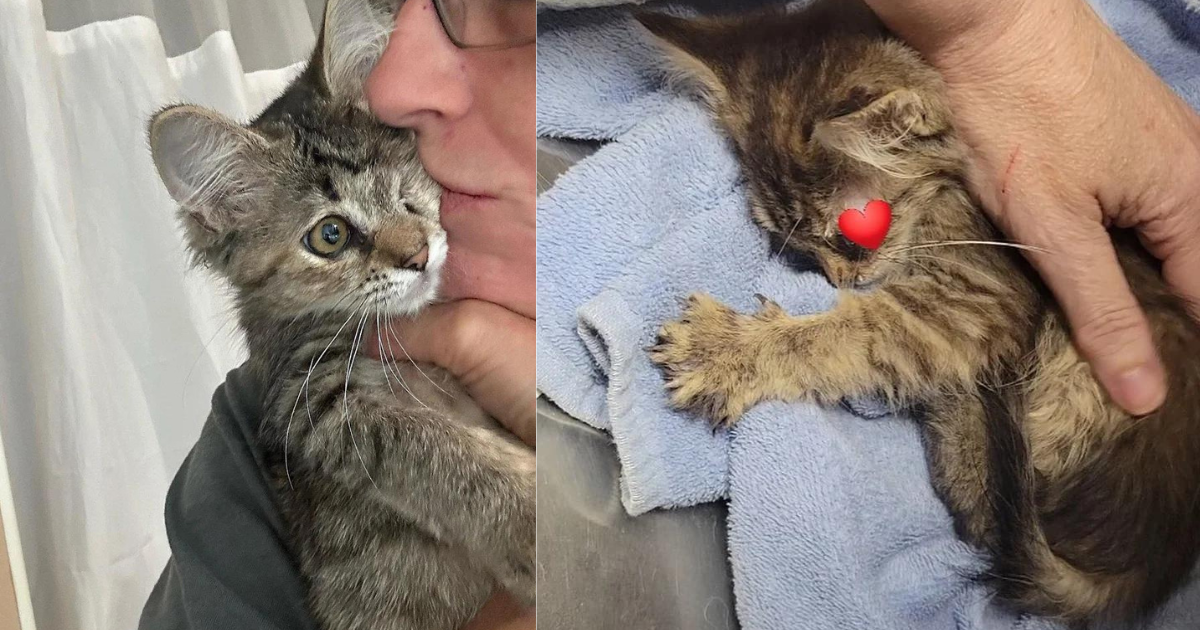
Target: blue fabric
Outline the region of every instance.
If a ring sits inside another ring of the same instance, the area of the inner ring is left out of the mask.
[[[1155,9],[1160,18],[1175,35],[1193,48],[1200,47],[1200,3],[1196,0],[1139,0]],[[1146,34],[1134,34],[1128,30],[1122,30],[1122,26],[1115,26],[1126,41],[1135,46],[1142,45],[1148,48],[1154,48],[1156,34],[1152,30]],[[1136,19],[1146,13],[1135,8],[1125,7],[1116,1],[1103,4],[1123,8],[1115,13]],[[1178,48],[1171,47],[1161,49],[1165,58],[1177,54]],[[1168,82],[1172,82],[1172,76],[1164,76]],[[1151,58],[1159,56],[1155,53],[1150,53]]]
[[[1093,7],[1136,53],[1141,57],[1182,97],[1195,109],[1200,110],[1200,0],[1092,0]]]
[[[1058,628],[1046,620],[1019,617],[995,604],[977,580],[983,559],[954,536],[949,516],[932,491],[917,426],[907,418],[883,414],[867,402],[830,410],[803,404],[767,403],[752,409],[732,431],[712,433],[705,423],[667,408],[661,377],[645,356],[662,322],[679,315],[678,299],[694,291],[707,291],[739,310],[753,311],[755,292],[771,297],[796,314],[826,310],[835,298],[832,288],[817,274],[796,272],[782,262],[749,218],[734,158],[700,106],[664,86],[656,51],[621,7],[539,14],[538,131],[541,136],[612,141],[565,173],[538,202],[538,384],[541,391],[571,415],[611,433],[622,465],[622,502],[629,513],[729,499],[729,545],[739,620],[747,630],[863,629],[898,630]],[[1099,11],[1194,106],[1200,104],[1200,52],[1150,3],[1113,0],[1096,4]],[[1193,586],[1170,603],[1152,629],[1200,627],[1200,588]]]

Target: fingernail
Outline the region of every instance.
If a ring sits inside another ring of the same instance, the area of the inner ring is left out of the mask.
[[[1117,403],[1133,415],[1144,415],[1156,410],[1164,402],[1166,395],[1163,372],[1160,366],[1139,365],[1118,374],[1115,380],[1113,393]]]

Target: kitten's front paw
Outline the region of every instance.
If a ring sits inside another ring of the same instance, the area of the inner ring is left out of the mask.
[[[677,408],[690,410],[707,418],[716,425],[731,426],[750,407],[765,397],[760,362],[762,323],[784,314],[777,305],[762,298],[763,308],[755,317],[739,314],[710,296],[702,294],[692,294],[680,320],[667,323],[661,328],[657,345],[650,349],[650,359],[664,371],[671,404]]]

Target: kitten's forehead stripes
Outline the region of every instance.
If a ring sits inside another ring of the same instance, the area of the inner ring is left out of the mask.
[[[321,177],[320,186],[322,191],[330,201],[337,202],[341,200],[340,194],[333,182],[331,177],[327,172]]]
[[[364,204],[364,214],[374,217],[376,209],[419,214],[406,195],[402,186],[403,178],[387,169],[377,168],[387,150],[378,146],[381,139],[385,143],[391,139],[386,131],[369,132],[367,138],[343,128],[326,126],[319,127],[305,123],[306,119],[290,118],[291,150],[312,167],[312,185],[332,202],[339,203],[354,197]],[[369,234],[373,226],[364,221],[357,221],[358,228]]]
[[[298,128],[293,131],[294,142],[298,152],[315,166],[322,169],[327,169],[332,166],[351,174],[360,174],[366,171],[368,162],[373,161],[371,156],[352,155],[350,151],[338,151],[340,145],[336,140],[320,136],[306,130]]]

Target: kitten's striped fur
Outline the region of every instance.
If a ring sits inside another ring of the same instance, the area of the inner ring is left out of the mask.
[[[239,319],[249,344],[249,371],[266,386],[258,447],[271,471],[291,545],[308,588],[309,609],[325,630],[454,630],[465,624],[497,588],[506,589],[527,605],[534,603],[534,455],[482,413],[448,373],[401,358],[382,362],[362,354],[369,335],[386,349],[384,317],[414,314],[433,300],[447,245],[437,217],[440,191],[418,162],[413,134],[381,124],[366,111],[361,84],[385,43],[397,2],[384,0],[330,0],[324,32],[308,67],[290,88],[253,122],[244,127],[209,111],[186,105],[165,109],[151,121],[151,145],[160,174],[177,202],[188,243],[198,262],[221,274],[234,288]],[[342,217],[351,228],[348,244],[335,258],[324,258],[304,246],[305,235],[328,216]]]
[[[1072,343],[1063,313],[1016,248],[985,245],[1003,239],[967,192],[965,150],[951,127],[941,79],[916,53],[889,34],[858,0],[823,0],[800,12],[689,20],[648,13],[638,17],[661,42],[676,71],[690,76],[731,141],[749,184],[753,216],[784,248],[813,257],[841,292],[832,311],[792,317],[767,300],[757,314],[739,314],[704,294],[693,296],[681,319],[665,324],[651,358],[664,370],[672,402],[720,423],[731,424],[748,408],[763,399],[835,401],[848,397],[882,395],[895,406],[916,410],[923,419],[933,482],[954,515],[959,534],[989,550],[1000,595],[1026,609],[1074,621],[1144,616],[1162,602],[1189,574],[1200,550],[1200,330],[1159,275],[1158,266],[1130,234],[1113,232],[1122,268],[1151,323],[1170,383],[1167,402],[1147,417],[1130,418],[1108,399]],[[873,253],[844,240],[835,229],[839,212],[867,198],[884,198],[893,204],[894,220],[884,245]]]

